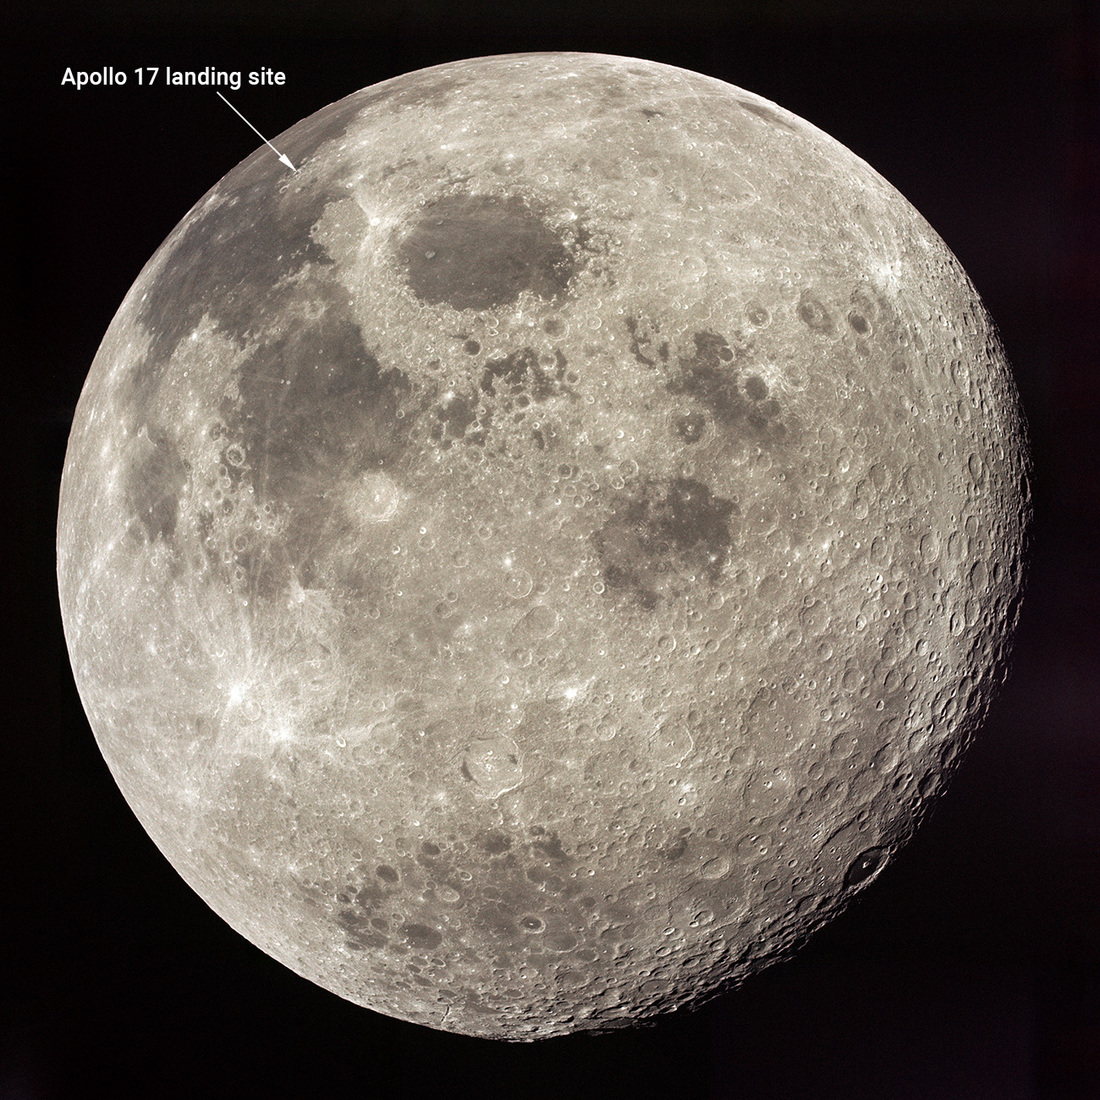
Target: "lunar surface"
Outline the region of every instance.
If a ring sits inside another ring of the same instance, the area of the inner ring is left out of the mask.
[[[316,113],[274,140],[296,172],[262,146],[195,205],[143,270],[107,331],[78,404],[65,465],[58,523],[59,591],[75,679],[101,750],[134,813],[176,870],[235,930],[301,975],[354,1002],[398,1018],[469,1035],[521,1040],[626,1025],[705,1000],[787,953],[877,877],[919,822],[982,718],[999,680],[1018,609],[1029,506],[1027,449],[1016,395],[996,331],[961,266],[925,220],[875,170],[816,128],[761,97],[704,76],[646,61],[582,54],[499,56],[430,68],[365,89]]]

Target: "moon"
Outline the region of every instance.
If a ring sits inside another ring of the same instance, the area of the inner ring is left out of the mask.
[[[234,929],[289,968],[352,1002],[401,1019],[472,1036],[523,1040],[637,1024],[714,996],[791,951],[880,875],[935,800],[1001,681],[1020,602],[1030,510],[1028,449],[1018,398],[997,332],[964,270],[929,224],[872,168],[823,132],[773,103],[715,79],[649,61],[579,53],[485,57],[421,70],[360,91],[312,115],[273,141],[295,172],[262,146],[197,203],[144,268],[107,330],[76,409],[62,480],[58,524],[58,588],[74,678],[102,753],[136,817],[182,877]]]

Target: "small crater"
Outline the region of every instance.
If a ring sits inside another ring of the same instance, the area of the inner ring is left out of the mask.
[[[379,865],[376,870],[376,875],[386,883],[395,884],[399,879],[399,874],[393,867],[386,865]]]

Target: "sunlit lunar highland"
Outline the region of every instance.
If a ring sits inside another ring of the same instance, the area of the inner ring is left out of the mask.
[[[1002,346],[972,284],[940,238],[896,190],[835,140],[775,104],[706,76],[644,61],[578,53],[465,60],[386,81],[321,110],[275,139],[298,172],[261,147],[196,204],[143,270],[107,332],[75,412],[57,526],[60,596],[75,679],[101,749],[133,811],[171,863],[230,926],[298,973],[352,1001],[406,1020],[476,1036],[527,1039],[628,1024],[708,998],[786,953],[875,878],[912,831],[988,707],[1017,615],[1028,504],[1026,441]]]

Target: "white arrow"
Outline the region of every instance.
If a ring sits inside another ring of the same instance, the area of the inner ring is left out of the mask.
[[[233,106],[221,92],[217,91],[217,95],[258,135],[265,144],[275,152],[280,162],[293,171],[298,171],[287,156],[279,152],[271,142],[267,140],[264,136],[237,108]]]

